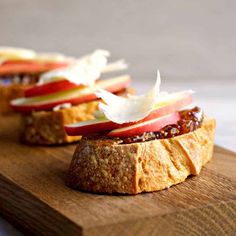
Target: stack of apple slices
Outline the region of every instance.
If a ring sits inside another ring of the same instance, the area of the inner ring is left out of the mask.
[[[155,132],[160,130],[167,125],[172,124],[176,124],[180,119],[178,110],[192,103],[192,90],[175,93],[159,94],[160,78],[158,78],[156,84],[153,89],[148,92],[147,94],[137,97],[122,98],[110,93],[106,91],[101,91],[96,95],[101,98],[102,98],[105,103],[100,103],[100,113],[104,114],[101,118],[68,125],[64,126],[68,135],[74,136],[81,135],[90,135],[96,133],[105,133],[109,136],[114,137],[130,137],[140,135],[146,132]]]
[[[26,75],[35,74],[39,74],[51,70],[64,67],[71,63],[71,59],[64,56],[64,55],[56,53],[45,53],[39,54],[32,50],[25,49],[19,48],[4,47],[0,47],[0,76],[3,75],[28,74]]]
[[[47,62],[27,60],[17,60],[19,61],[14,60],[14,61],[9,60],[4,62],[0,65],[0,75],[22,74],[38,74],[51,70],[58,68],[64,67],[68,65],[68,63],[64,62]]]
[[[113,93],[118,92],[122,90],[128,86],[130,82],[130,76],[126,75],[122,76],[116,77],[110,79],[102,80],[97,81],[93,86],[89,86],[77,85],[70,82],[66,80],[62,80],[41,85],[36,86],[25,91],[26,97],[17,99],[11,101],[11,106],[16,112],[20,112],[27,113],[34,111],[47,110],[52,110],[56,106],[61,104],[68,103],[75,105],[82,103],[91,101],[97,99],[95,93],[99,87],[100,88],[107,90]],[[63,88],[63,90],[60,89]]]
[[[25,97],[11,101],[11,107],[17,112],[29,113],[33,111],[50,110],[63,104],[68,104],[75,105],[91,101],[97,99],[95,92],[99,89],[103,89],[115,93],[123,90],[130,84],[130,77],[126,75],[104,80],[98,80],[103,72],[104,73],[125,69],[127,66],[123,60],[108,64],[107,57],[111,54],[107,51],[103,50],[96,50],[91,54],[87,55],[79,59],[75,60],[68,65],[64,67],[53,70],[43,74],[40,76],[38,84],[30,88],[25,91]]]

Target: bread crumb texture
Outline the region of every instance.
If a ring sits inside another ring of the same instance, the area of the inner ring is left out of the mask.
[[[69,143],[77,141],[81,139],[81,136],[68,136],[64,129],[64,125],[78,122],[92,119],[94,118],[93,114],[98,108],[98,101],[94,101],[85,103],[56,111],[41,111],[33,112],[32,114],[23,116],[23,127],[21,137],[22,141],[29,144],[52,145],[58,144]]]
[[[215,123],[215,119],[206,118],[203,123],[202,127],[193,132],[167,139],[162,139],[145,142],[126,144],[119,144],[114,140],[104,140],[84,139],[80,140],[75,152],[67,175],[66,184],[72,188],[91,192],[112,193],[135,194],[143,192],[150,192],[164,189],[184,181],[190,175],[198,175],[201,169],[212,157],[214,141]]]
[[[13,112],[10,106],[10,101],[17,98],[23,97],[25,89],[29,87],[28,85],[16,84],[11,84],[9,85],[0,85],[0,113],[2,114],[6,114],[11,113]]]

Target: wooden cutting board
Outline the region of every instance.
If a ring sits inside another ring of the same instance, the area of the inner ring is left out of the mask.
[[[168,235],[236,235],[236,154],[219,147],[215,147],[214,158],[202,171],[200,176],[189,178],[183,183],[165,190],[153,193],[148,193],[132,196],[91,194],[72,190],[64,185],[65,176],[76,145],[52,147],[37,147],[21,145],[17,140],[19,122],[16,117],[0,118],[0,214],[27,233],[39,235]]]

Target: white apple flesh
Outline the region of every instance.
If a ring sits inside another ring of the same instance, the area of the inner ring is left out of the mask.
[[[153,110],[147,117],[143,119],[143,121],[152,119],[166,115],[174,112],[177,111],[185,106],[190,105],[192,102],[192,95],[191,91],[188,91],[184,92],[176,93],[176,95],[174,98],[170,98],[170,100],[167,100],[163,103],[157,103],[157,104]]]
[[[27,89],[26,89],[24,93],[25,97],[34,97],[39,96],[56,93],[57,92],[63,91],[74,88],[80,88],[84,86],[80,85],[77,85],[67,80],[63,79],[64,80],[60,80],[48,83],[41,85],[35,85]]]
[[[87,135],[100,132],[109,131],[113,129],[116,129],[123,126],[106,119],[101,120],[95,119],[93,120],[85,121],[64,126],[65,130],[66,131],[68,135],[72,136]]]
[[[157,105],[155,109],[146,117],[142,120],[135,122],[120,124],[115,123],[105,118],[101,120],[100,119],[96,119],[89,121],[81,122],[65,126],[65,129],[68,134],[72,136],[77,135],[87,135],[91,134],[96,133],[113,130],[114,129],[125,127],[137,124],[150,120],[157,118],[173,113],[177,111],[181,108],[192,103],[192,98],[191,94],[187,93],[181,93],[176,99],[168,101],[168,103],[166,102],[167,103],[161,105]]]
[[[70,103],[74,105],[90,101],[97,99],[95,93],[99,87],[100,88],[107,90],[114,93],[120,91],[128,86],[131,80],[129,75],[121,76],[109,79],[103,80],[98,81],[93,87],[75,88],[51,94],[29,98],[24,98],[16,99],[11,101],[11,106],[14,111],[26,113],[34,111],[45,110],[50,110],[54,107],[60,104],[66,103]]]
[[[108,136],[115,137],[130,137],[140,135],[146,132],[155,132],[160,130],[167,125],[172,124],[176,124],[177,122],[180,118],[180,116],[178,112],[176,112],[161,117],[145,121],[141,123],[134,124],[126,127],[115,129],[108,133]]]
[[[68,64],[69,63],[61,62],[39,62],[32,60],[24,60],[22,61],[7,61],[0,65],[0,75],[4,75],[21,74],[21,73],[28,74],[37,74],[49,71],[55,69],[67,66]]]

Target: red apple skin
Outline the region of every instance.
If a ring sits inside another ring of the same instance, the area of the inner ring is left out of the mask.
[[[191,94],[185,94],[173,102],[162,107],[160,107],[155,110],[145,118],[144,119],[140,121],[121,124],[118,124],[113,122],[109,120],[107,120],[102,123],[98,123],[98,120],[94,120],[94,123],[89,125],[80,126],[76,127],[77,126],[71,126],[65,127],[67,133],[72,136],[81,135],[87,135],[95,133],[98,133],[102,131],[107,131],[120,128],[129,126],[144,122],[150,120],[163,116],[173,113],[177,111],[181,108],[192,103],[192,98]]]
[[[82,87],[81,85],[77,85],[67,80],[59,80],[61,81],[56,81],[48,83],[41,85],[36,85],[25,90],[25,97],[33,97],[38,96],[45,95],[58,92],[77,87]]]
[[[8,60],[4,61],[1,65],[1,66],[12,65],[33,65],[36,63],[32,60]]]
[[[61,62],[40,62],[32,61],[28,60],[30,61],[7,61],[0,65],[0,75],[4,75],[21,74],[36,74],[46,72],[50,70],[51,70],[67,66],[68,64],[69,63]]]
[[[68,135],[72,136],[87,135],[95,133],[98,133],[103,131],[107,131],[115,129],[122,127],[122,125],[115,123],[109,120],[105,120],[102,122],[98,120],[94,120],[94,123],[92,124],[81,126],[64,126],[65,130],[66,131]]]
[[[148,125],[148,120],[147,120],[140,121],[137,123],[132,123],[118,124],[108,120],[101,121],[99,120],[89,121],[94,123],[84,125],[84,126],[80,124],[79,126],[72,125],[72,126],[68,125],[64,127],[68,135],[73,136],[84,135],[88,135],[101,132],[113,130],[109,134],[109,136],[116,136],[120,137],[131,136],[137,135],[138,134],[133,134],[138,131],[140,134],[148,131],[142,131],[145,129],[153,129],[153,125],[156,132],[158,128],[159,130],[168,124],[175,124],[180,117],[178,112],[176,112],[169,115],[165,116],[159,118],[151,119],[149,121],[153,122],[155,120],[157,121]],[[122,132],[117,132],[120,130],[116,131],[116,130],[121,128],[125,128],[126,127],[128,134],[123,135]],[[141,124],[141,127],[134,129],[130,130],[132,129],[130,128]]]
[[[115,137],[130,137],[140,135],[144,133],[145,132],[154,132],[158,131],[167,125],[172,124],[176,124],[177,122],[180,118],[180,116],[178,112],[175,112],[168,115],[157,118],[142,122],[142,123],[135,124],[122,128],[115,129],[108,133],[108,136]]]
[[[173,101],[175,102],[168,104],[167,104],[158,108],[157,109],[152,111],[147,117],[142,120],[142,122],[148,120],[163,116],[174,112],[180,109],[185,106],[190,105],[192,102],[192,95],[188,93],[184,94],[179,98]]]
[[[29,113],[33,111],[47,110],[51,110],[54,107],[61,104],[66,103],[71,103],[72,105],[76,105],[94,100],[98,99],[93,91],[92,93],[81,96],[75,98],[71,98],[63,99],[51,102],[46,103],[24,104],[17,104],[11,103],[11,106],[14,111],[19,112],[25,113]],[[115,84],[110,85],[104,88],[105,89],[113,93],[119,92],[120,91],[128,86],[130,82],[130,77],[126,77],[128,78],[125,80],[119,81]]]
[[[11,104],[12,109],[16,112],[27,113],[29,113],[33,111],[40,111],[44,110],[45,111],[50,110],[54,107],[61,104],[67,103],[71,103],[72,105],[76,105],[82,103],[91,101],[97,99],[96,95],[94,94],[87,94],[89,95],[85,95],[82,97],[77,98],[60,100],[48,103],[43,103],[28,105],[21,105],[23,106],[15,105]]]

